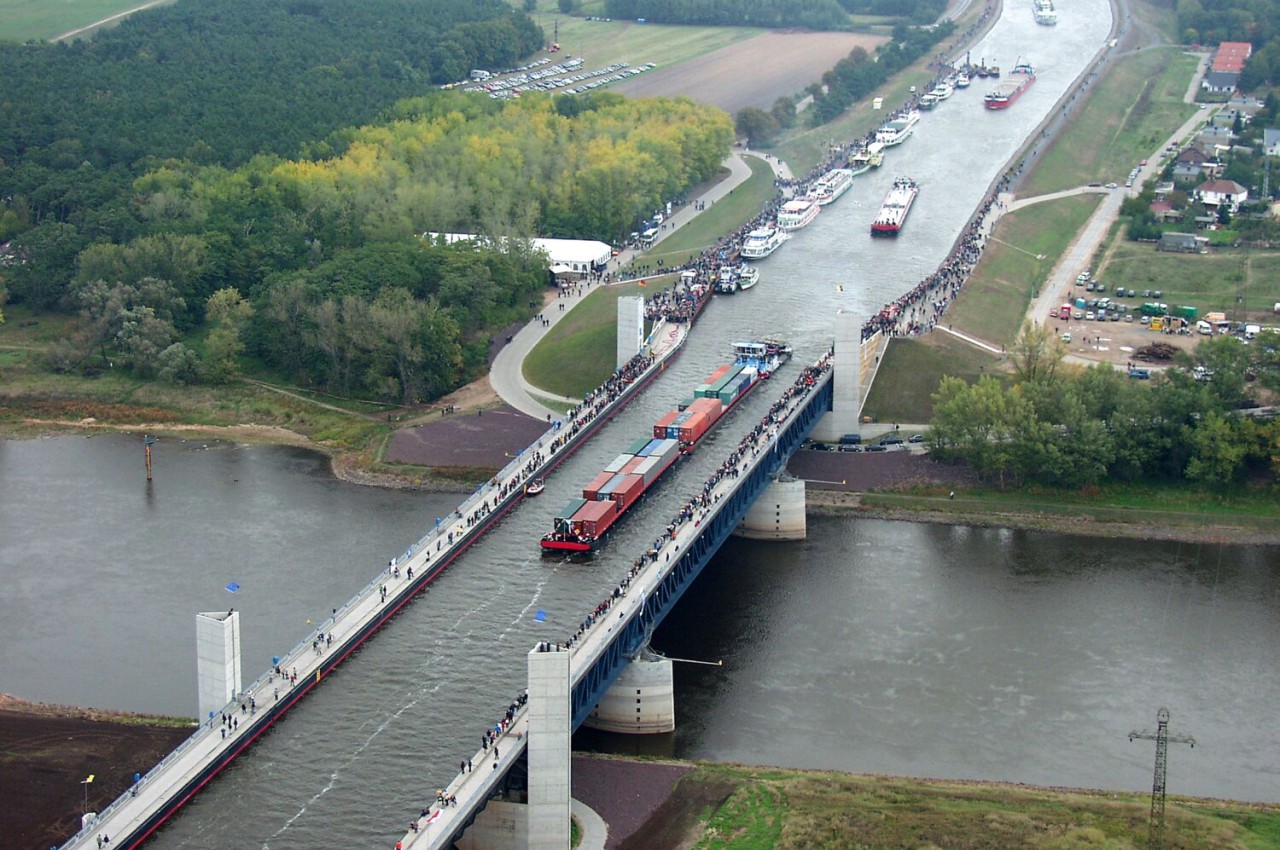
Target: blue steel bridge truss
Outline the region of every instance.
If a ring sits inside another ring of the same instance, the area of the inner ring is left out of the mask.
[[[653,630],[667,615],[735,528],[741,523],[750,507],[812,430],[817,421],[832,408],[833,384],[830,369],[821,376],[802,407],[792,416],[777,439],[776,448],[763,457],[749,473],[739,479],[739,485],[717,513],[706,522],[702,531],[655,589],[648,594],[642,609],[626,623],[609,646],[573,686],[572,693],[573,730],[579,728],[630,660],[647,642]]]

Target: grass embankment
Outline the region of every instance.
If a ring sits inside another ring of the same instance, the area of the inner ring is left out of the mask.
[[[744,157],[751,170],[750,178],[681,227],[644,255],[644,262],[654,266],[660,259],[665,266],[672,267],[681,265],[713,245],[726,234],[733,232],[758,213],[776,192],[772,168],[758,157]]]
[[[1100,203],[1100,195],[1084,194],[1031,205],[1003,216],[998,223],[978,265],[945,315],[945,321],[957,329],[994,344],[1009,346],[1017,336],[1030,303],[1048,277],[1057,261]]]
[[[700,836],[694,850],[729,848],[771,848],[913,850],[924,848],[1027,848],[1031,850],[1066,850],[1090,848],[1125,850],[1146,847],[1150,806],[1147,794],[1078,791],[968,782],[950,782],[735,766],[700,765],[680,780],[672,797],[704,802],[700,812],[687,805],[681,815],[688,822],[685,832]],[[1167,802],[1164,846],[1169,850],[1216,849],[1250,850],[1280,847],[1280,807],[1170,797]],[[726,785],[733,790],[723,799]]]
[[[975,382],[984,374],[1003,375],[998,357],[945,333],[935,333],[918,338],[897,338],[889,342],[878,377],[872,385],[864,405],[864,412],[882,422],[928,423],[932,417],[932,396],[944,374]]]
[[[1097,181],[1123,182],[1130,169],[1159,150],[1172,133],[1196,111],[1198,106],[1182,101],[1199,59],[1182,53],[1176,46],[1147,49],[1116,62],[1101,80],[1086,92],[1089,98],[1020,188],[1018,196],[1027,197],[1053,192]]]
[[[1133,528],[1136,536],[1159,537],[1159,529],[1167,529],[1176,536],[1203,537],[1206,528],[1216,529],[1228,542],[1239,539],[1231,532],[1253,532],[1272,536],[1280,530],[1280,498],[1274,494],[1241,489],[1229,493],[1213,494],[1189,486],[1116,483],[1083,490],[1059,490],[1037,487],[1024,487],[1006,491],[994,490],[956,491],[954,499],[941,489],[891,493],[865,493],[861,499],[861,508],[924,515],[947,514],[954,522],[1009,525],[1063,531],[1077,525],[1092,534],[1100,533],[1098,524],[1122,524]]]
[[[537,344],[525,359],[523,368],[525,379],[546,393],[574,398],[599,385],[614,371],[616,348],[617,299],[623,296],[648,294],[671,285],[674,278],[669,275],[648,279],[644,288],[638,282],[598,288],[588,295]]]

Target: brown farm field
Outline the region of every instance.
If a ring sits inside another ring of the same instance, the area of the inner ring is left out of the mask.
[[[797,94],[859,46],[871,52],[888,37],[855,33],[770,31],[744,41],[737,42],[668,67],[659,67],[609,89],[633,97],[673,96],[680,95],[733,112],[752,106],[768,110],[777,98]]]

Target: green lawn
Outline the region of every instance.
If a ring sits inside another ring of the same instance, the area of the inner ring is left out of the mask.
[[[988,373],[1003,377],[998,358],[945,333],[936,332],[918,339],[898,338],[890,341],[878,374],[864,405],[864,414],[873,416],[878,422],[928,423],[933,416],[931,396],[944,375],[954,376],[975,383],[981,375]]]
[[[147,0],[77,0],[73,3],[66,0],[0,0],[0,40],[20,42],[51,39],[72,30],[144,4]]]
[[[1020,196],[1029,197],[1098,181],[1122,182],[1130,169],[1142,159],[1150,157],[1177,127],[1198,109],[1181,101],[1198,60],[1171,47],[1147,49],[1117,62],[1095,87],[1089,99],[1019,191]]]
[[[647,288],[634,283],[598,288],[584,299],[535,346],[524,362],[524,377],[533,385],[551,394],[575,398],[598,386],[613,372],[616,349],[616,301],[621,296],[651,293],[672,284],[672,276],[649,278]]]
[[[770,166],[757,157],[745,157],[753,175],[744,183],[735,188],[732,193],[709,207],[660,243],[643,258],[650,264],[661,258],[666,266],[681,265],[692,256],[697,255],[720,239],[724,234],[732,232],[760,211],[776,191]]]
[[[591,21],[558,13],[555,0],[542,0],[537,11],[530,16],[542,27],[548,43],[558,37],[562,54],[585,57],[587,69],[602,67],[617,61],[628,61],[634,64],[653,62],[660,66],[675,64],[761,34],[764,30],[758,28],[679,26],[652,24],[639,24],[631,20]],[[593,12],[584,7],[584,14],[603,15],[602,9]]]
[[[1009,346],[1016,337],[1029,304],[1072,239],[1096,208],[1101,195],[1086,194],[1035,204],[1002,217],[974,272],[944,316],[946,323],[989,342]]]
[[[1273,305],[1280,300],[1280,254],[1272,252],[1262,253],[1245,249],[1218,249],[1203,255],[1157,252],[1151,244],[1121,241],[1114,245],[1104,266],[1099,273],[1110,286],[1118,285],[1140,290],[1158,289],[1163,291],[1162,301],[1171,305],[1189,305],[1198,308],[1202,314],[1208,311],[1223,311],[1232,319],[1252,318],[1266,324],[1275,323]],[[1242,311],[1237,317],[1237,297]]]

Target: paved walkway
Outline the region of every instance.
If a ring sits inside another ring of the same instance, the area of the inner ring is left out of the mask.
[[[577,289],[571,288],[561,294],[543,310],[542,315],[546,323],[535,318],[517,333],[495,358],[489,373],[490,384],[499,397],[513,408],[540,420],[559,417],[562,412],[546,407],[536,396],[573,405],[579,400],[555,395],[532,385],[525,378],[523,368],[524,360],[541,339],[562,320],[592,291],[603,284],[583,282]],[[752,171],[739,152],[733,152],[723,162],[730,174],[675,211],[664,223],[654,244],[659,244],[684,225],[750,178]],[[608,267],[618,283],[635,278],[627,272],[644,252],[630,248],[623,251],[609,263]],[[787,167],[775,157],[768,157],[777,173],[790,173]]]
[[[576,799],[571,799],[571,815],[577,819],[582,831],[580,842],[577,846],[577,850],[604,850],[608,835],[608,826],[599,814],[585,804]]]

